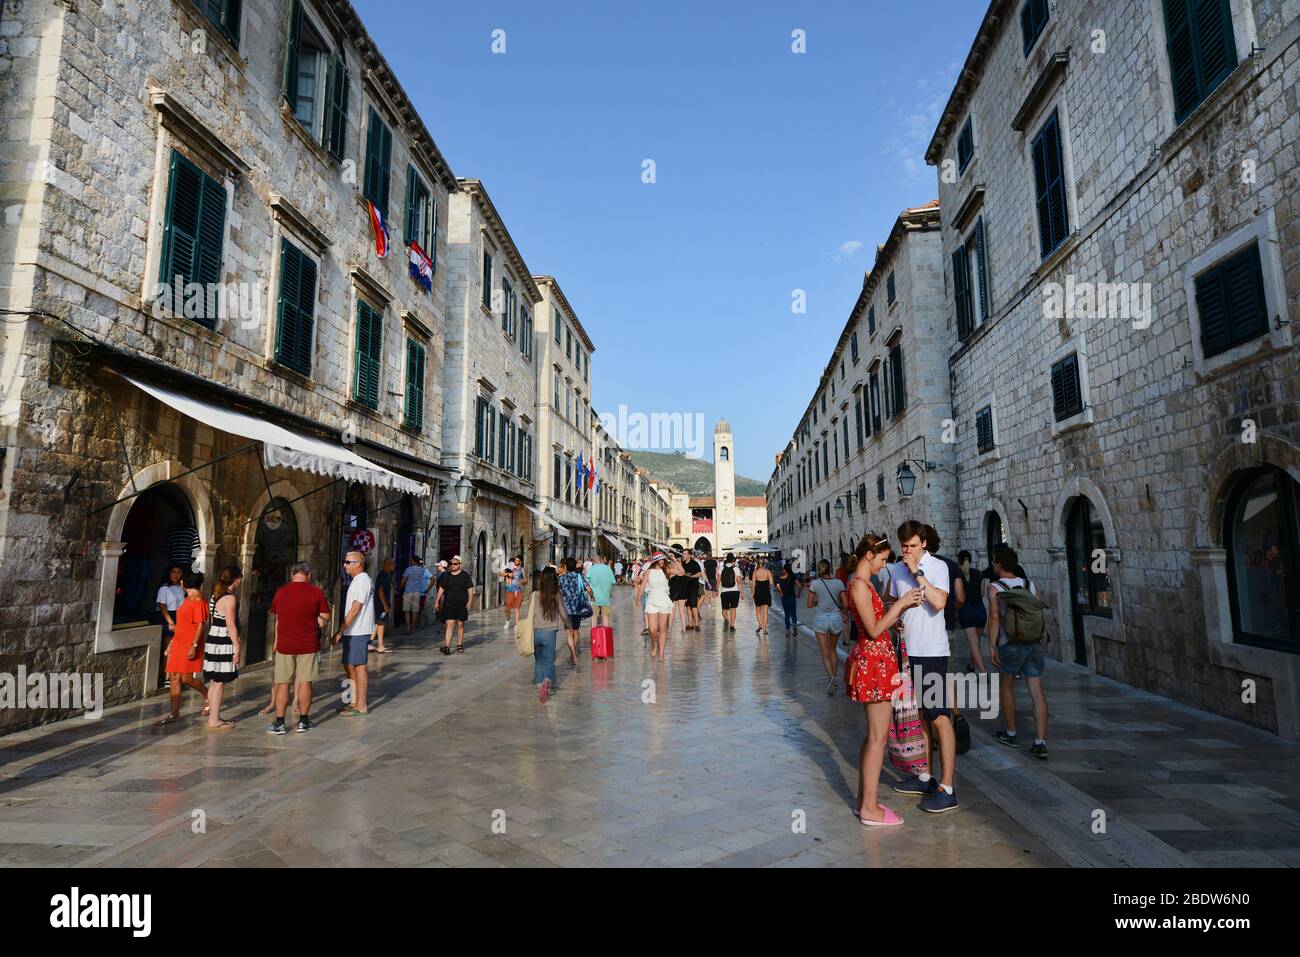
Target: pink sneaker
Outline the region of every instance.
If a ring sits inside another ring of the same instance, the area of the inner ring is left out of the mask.
[[[539,699],[542,704],[547,702],[549,695],[549,691],[550,683],[548,678],[539,685]]]
[[[862,825],[869,826],[898,826],[903,824],[903,819],[888,807],[882,806],[883,816],[883,820],[879,821],[870,820],[865,818],[859,818]]]

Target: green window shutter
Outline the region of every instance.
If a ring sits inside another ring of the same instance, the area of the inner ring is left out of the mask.
[[[388,217],[388,203],[390,195],[392,134],[376,110],[371,106],[369,114],[364,184],[364,195]]]
[[[436,253],[438,222],[438,204],[435,196],[430,196],[430,205],[429,249],[424,250],[431,261],[431,271],[436,274],[437,264]]]
[[[170,166],[168,205],[164,220],[164,232],[159,281],[170,285],[178,276],[181,283],[201,283],[208,289],[221,282],[226,193],[223,185],[205,174],[177,151],[173,151]],[[211,328],[215,327],[217,316],[205,312],[192,318]],[[183,312],[182,303],[175,303],[172,309],[179,314]],[[205,302],[214,297],[204,296]]]
[[[324,126],[323,147],[337,160],[342,160],[345,150],[346,129],[350,81],[343,58],[332,54],[329,60],[326,96],[326,116]]]
[[[406,243],[419,242],[419,238],[414,233],[417,215],[416,208],[417,197],[416,192],[417,175],[413,166],[408,165],[406,193],[407,198],[406,202],[404,226],[404,237]]]
[[[979,282],[979,297],[976,303],[977,309],[975,316],[976,324],[987,319],[989,315],[989,302],[986,257],[985,234],[981,215],[977,220],[974,233],[976,262]]]
[[[409,339],[407,339],[407,353],[406,372],[407,382],[405,420],[407,425],[417,430],[422,429],[424,405],[424,388],[426,365],[426,358],[424,346]]]
[[[292,0],[286,42],[285,67],[283,92],[291,110],[297,112],[297,91],[299,67],[299,53],[301,45],[301,35],[303,12],[300,0]]]
[[[379,408],[380,368],[382,349],[382,312],[376,310],[363,300],[358,300],[358,307],[354,399],[374,409]]]
[[[1035,139],[1033,145],[1037,213],[1040,235],[1040,252],[1044,260],[1064,242],[1069,230],[1058,113],[1053,112]]]
[[[1258,245],[1253,245],[1195,279],[1195,289],[1203,355],[1209,358],[1267,333],[1269,326]]]
[[[954,251],[951,258],[954,280],[954,296],[956,307],[956,315],[957,333],[960,340],[966,339],[973,331],[972,324],[968,283],[969,271],[967,251],[963,244]]]
[[[1077,353],[1073,353],[1051,366],[1051,382],[1055,420],[1059,422],[1078,414],[1082,409],[1082,402]]]
[[[1237,64],[1235,41],[1229,0],[1194,0],[1195,25],[1202,99],[1214,90],[1233,70]]]
[[[1164,7],[1168,51],[1175,104],[1176,120],[1181,123],[1232,71],[1237,63],[1235,40],[1228,0],[1165,0]]]
[[[282,240],[282,251],[280,281],[280,293],[277,312],[276,360],[304,375],[311,375],[317,269],[315,262],[286,240]]]
[[[980,453],[991,451],[994,446],[993,439],[991,407],[986,406],[978,412],[976,418],[977,448]]]
[[[391,173],[392,132],[387,126],[381,122],[380,127],[381,134],[380,151],[380,185],[382,201],[381,207],[387,217],[390,195]]]

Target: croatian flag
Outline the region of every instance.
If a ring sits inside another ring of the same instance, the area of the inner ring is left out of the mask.
[[[413,241],[409,245],[409,269],[411,277],[419,282],[426,292],[431,291],[433,269],[432,262],[419,245]]]
[[[379,258],[385,258],[387,254],[389,245],[389,231],[382,212],[371,201],[367,201],[369,209],[370,218],[375,238],[376,253]]]

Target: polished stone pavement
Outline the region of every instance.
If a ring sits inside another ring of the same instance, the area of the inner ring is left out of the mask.
[[[120,706],[93,723],[76,719],[0,738],[0,863],[9,865],[470,866],[1177,866],[1293,864],[1300,841],[1299,748],[1265,734],[1054,662],[1048,671],[1053,708],[1052,758],[1047,764],[992,743],[993,721],[975,722],[975,747],[958,764],[958,812],[924,815],[909,797],[881,791],[907,821],[898,829],[863,829],[850,814],[863,721],[860,706],[824,695],[825,677],[811,634],[755,636],[752,607],[742,607],[736,637],[722,637],[715,606],[701,633],[674,634],[665,664],[648,660],[628,587],[615,591],[616,656],[607,662],[582,658],[575,672],[560,653],[558,694],[543,707],[532,684],[532,660],[518,657],[498,611],[471,620],[465,655],[439,656],[431,630],[395,643],[396,654],[372,657],[370,717],[338,717],[338,654],[324,661],[312,733],[271,736],[257,710],[267,700],[267,668],[242,676],[228,710],[240,723],[229,735],[205,735],[190,697],[182,724],[156,729],[166,698]],[[1109,815],[1104,832],[1093,827],[1098,807]]]

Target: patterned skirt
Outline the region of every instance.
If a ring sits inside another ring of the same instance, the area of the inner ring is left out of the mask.
[[[235,659],[233,642],[228,634],[224,619],[214,618],[205,641],[203,656],[203,674],[206,681],[224,683],[230,682],[238,678],[238,667]]]

